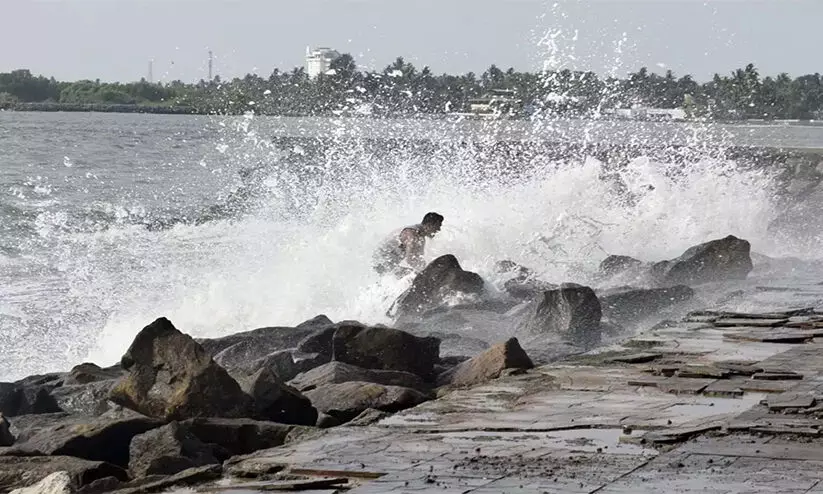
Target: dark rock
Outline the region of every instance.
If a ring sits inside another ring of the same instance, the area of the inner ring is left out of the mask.
[[[392,413],[412,407],[427,401],[429,397],[415,390],[394,386],[386,386],[378,384],[361,382],[348,382],[322,386],[306,393],[316,408],[322,412],[332,416],[344,423],[354,418],[367,409],[372,408]]]
[[[317,422],[316,426],[321,429],[324,429],[334,427],[341,425],[341,422],[337,419],[331,416],[324,413],[319,413]]]
[[[387,417],[391,416],[391,413],[375,409],[370,408],[365,410],[356,417],[347,423],[346,426],[367,426],[372,425]]]
[[[311,402],[297,390],[287,385],[267,369],[261,369],[253,375],[241,379],[240,384],[244,392],[253,398],[254,406],[254,418],[289,424],[314,426],[317,420],[317,410],[313,407]]]
[[[65,456],[0,456],[0,491],[7,492],[13,489],[25,487],[35,484],[54,472],[65,471],[70,475],[73,487],[78,488],[89,484],[99,479],[110,477],[114,477],[121,480],[127,480],[128,475],[122,468],[106,463]]]
[[[97,416],[102,415],[110,410],[115,405],[109,401],[110,391],[117,382],[113,380],[107,381],[92,381],[85,384],[71,385],[65,385],[52,390],[51,395],[60,410],[74,414],[89,416]]]
[[[624,272],[628,270],[637,268],[643,265],[643,262],[637,259],[628,256],[616,255],[610,255],[600,263],[599,270],[600,273],[605,276],[613,276]]]
[[[332,342],[334,334],[338,327],[354,324],[360,324],[355,322],[345,321],[337,325],[329,326],[315,331],[297,344],[297,352],[304,354],[317,354],[315,358],[323,364],[331,361],[332,355]]]
[[[299,324],[296,328],[302,330],[306,329],[315,331],[335,324],[325,315],[321,314],[311,319]]]
[[[197,341],[208,354],[215,356],[227,349],[241,343],[245,343],[235,350],[238,356],[244,352],[249,352],[252,356],[250,360],[261,358],[276,351],[294,348],[300,340],[312,333],[313,326],[303,328],[285,327],[266,327],[230,335],[225,337],[212,339],[198,339]]]
[[[5,416],[11,417],[20,415],[38,413],[52,413],[61,411],[50,392],[62,383],[62,375],[51,374],[44,376],[34,376],[12,383],[0,383],[0,412]]]
[[[220,353],[240,343],[246,343],[232,351],[239,355],[247,351],[253,356],[248,360],[255,360],[277,351],[294,348],[304,338],[316,331],[335,324],[324,315],[319,315],[294,327],[266,327],[244,332],[236,333],[220,338],[198,339],[197,341],[207,353],[216,357]],[[234,362],[228,362],[229,354],[227,354],[225,363],[220,365],[230,365]]]
[[[402,371],[416,374],[426,380],[432,380],[434,366],[439,360],[439,340],[431,337],[418,337],[406,332],[394,329],[381,327],[368,327],[357,325],[339,326],[333,335],[333,359],[363,368]]]
[[[535,298],[541,293],[549,290],[558,289],[558,285],[546,282],[538,279],[531,278],[529,279],[510,279],[503,284],[504,291],[512,297],[519,300],[529,300]]]
[[[465,386],[477,384],[498,378],[505,369],[530,369],[534,367],[532,362],[515,337],[504,342],[493,346],[488,350],[460,364],[438,377],[438,386],[449,384],[459,386]]]
[[[262,369],[265,369],[274,374],[282,381],[287,381],[293,378],[298,374],[301,367],[294,360],[291,350],[282,350],[270,354],[256,360],[248,361],[244,363],[238,362],[232,367],[228,368],[237,370],[247,375],[251,375]],[[222,365],[216,356],[215,360],[218,364]]]
[[[23,452],[38,453],[46,455],[65,455],[95,461],[101,461],[124,467],[128,466],[129,456],[129,445],[133,437],[163,425],[159,420],[143,418],[112,421],[100,418],[91,417],[65,416],[28,427],[19,434],[14,448]]]
[[[5,417],[0,414],[0,446],[4,447],[13,445],[15,441],[15,438],[11,432],[11,425]]]
[[[100,494],[118,489],[124,483],[115,477],[105,477],[94,481],[76,491],[76,494]]]
[[[74,367],[65,378],[62,384],[64,386],[86,384],[99,381],[105,381],[117,379],[122,376],[122,370],[118,367],[103,369],[92,363],[83,363]]]
[[[478,274],[463,270],[454,255],[444,255],[434,260],[415,277],[410,288],[397,299],[392,308],[396,316],[404,316],[422,313],[444,305],[447,297],[456,293],[472,295],[482,295],[484,291],[484,281]]]
[[[689,285],[728,280],[744,280],[753,267],[750,252],[750,242],[730,235],[722,239],[714,240],[690,248],[676,259],[655,263],[651,269],[651,273],[658,284],[665,286],[682,284]]]
[[[250,401],[235,380],[221,367],[189,336],[176,329],[167,318],[159,318],[140,332],[122,359],[122,366],[129,373],[112,389],[110,398],[113,402],[137,411],[147,416],[170,420],[177,420],[201,416],[238,417],[244,416],[249,409]]]
[[[600,293],[598,297],[602,306],[603,315],[616,322],[622,324],[639,321],[673,305],[690,300],[694,295],[694,290],[684,285],[679,285],[667,288],[648,289],[625,287],[610,290]]]
[[[286,443],[289,436],[292,432],[300,429],[302,427],[270,422],[245,419],[203,418],[188,419],[181,423],[186,426],[191,433],[205,443],[217,445],[226,450],[233,456],[248,454],[258,450],[277,447]]]
[[[121,485],[116,492],[116,494],[145,494],[161,492],[168,490],[173,487],[178,487],[199,484],[221,478],[222,474],[222,466],[218,464],[212,464],[188,469],[171,476],[150,476]]]
[[[51,426],[68,418],[72,415],[65,412],[59,412],[48,414],[32,414],[16,416],[11,420],[10,429],[11,433],[16,437],[18,442],[24,441],[29,437],[36,433],[41,429]]]
[[[0,413],[6,416],[11,416],[18,415],[17,412],[20,408],[21,394],[20,388],[16,384],[4,382],[0,384]]]
[[[15,382],[15,384],[22,388],[30,387],[45,386],[56,387],[62,385],[66,375],[65,373],[51,373],[47,374],[29,376]]]
[[[187,427],[176,422],[172,422],[164,426],[136,436],[131,440],[130,449],[129,471],[135,477],[144,477],[148,475],[172,475],[189,468],[220,463],[214,456],[213,447],[204,443],[190,432]]]
[[[429,389],[419,376],[407,372],[366,369],[342,362],[331,362],[299,375],[288,384],[303,392],[328,384],[334,384],[352,381],[368,382],[386,385],[392,385],[410,388],[426,393]]]
[[[602,316],[601,305],[594,292],[591,288],[573,284],[563,284],[560,289],[547,291],[529,305],[525,320],[521,324],[521,329],[533,335],[538,334],[557,334],[562,338],[575,344],[588,348],[600,343],[600,321]]]

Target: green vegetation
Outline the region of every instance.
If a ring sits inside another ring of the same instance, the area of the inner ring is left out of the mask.
[[[420,69],[400,58],[381,71],[359,71],[350,55],[344,55],[333,62],[330,72],[310,81],[302,67],[286,73],[276,69],[267,79],[253,74],[229,81],[215,80],[189,84],[178,81],[167,83],[108,83],[97,81],[62,82],[32,74],[25,69],[0,74],[0,108],[25,109],[113,109],[117,111],[140,111],[238,114],[248,111],[264,114],[291,115],[369,114],[379,116],[438,114],[468,110],[470,100],[494,90],[510,90],[522,104],[516,106],[520,114],[534,112],[566,116],[585,116],[600,115],[611,109],[632,107],[681,108],[690,116],[729,120],[748,119],[823,119],[823,79],[820,74],[806,75],[792,79],[786,74],[762,78],[752,64],[724,76],[716,75],[711,81],[700,84],[687,75],[678,78],[670,71],[660,76],[643,68],[623,79],[601,78],[590,72],[565,71],[538,73],[504,71],[493,65],[482,74],[434,75],[428,67]]]

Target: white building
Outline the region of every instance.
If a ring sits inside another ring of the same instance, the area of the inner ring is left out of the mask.
[[[340,56],[340,53],[330,48],[320,47],[313,50],[309,47],[306,48],[306,71],[310,79],[316,78],[320,74],[326,73],[330,68],[331,62]]]

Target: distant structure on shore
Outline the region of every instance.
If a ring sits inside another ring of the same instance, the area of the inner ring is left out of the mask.
[[[325,47],[319,47],[313,50],[309,46],[306,49],[306,57],[305,61],[307,75],[312,79],[316,78],[318,75],[326,73],[330,68],[332,62],[340,56],[340,53],[333,49]]]

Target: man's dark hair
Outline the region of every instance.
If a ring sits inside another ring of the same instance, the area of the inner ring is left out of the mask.
[[[435,224],[439,225],[443,223],[444,217],[436,212],[428,212],[424,217],[422,223],[425,224]]]

